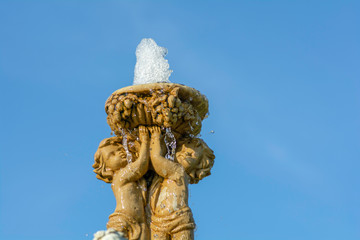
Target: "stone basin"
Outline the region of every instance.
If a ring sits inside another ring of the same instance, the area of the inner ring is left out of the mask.
[[[116,135],[120,136],[122,129],[134,129],[141,125],[149,126],[156,125],[166,128],[170,128],[172,132],[182,135],[192,135],[196,136],[200,133],[203,119],[207,117],[208,111],[208,99],[196,89],[184,85],[173,83],[151,83],[125,87],[115,91],[107,100],[105,104],[105,110],[107,114],[107,121],[111,129]]]

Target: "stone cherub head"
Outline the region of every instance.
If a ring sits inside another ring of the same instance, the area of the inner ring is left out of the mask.
[[[203,140],[199,138],[188,138],[180,140],[180,141],[176,150],[176,158],[179,163],[183,166],[186,172],[190,177],[190,184],[196,183],[195,184],[205,177],[211,175],[211,169],[214,163],[215,156],[213,152]]]
[[[135,160],[137,153],[138,143],[135,141],[131,141],[128,145],[128,149],[131,156],[128,156],[127,152],[122,144],[122,137],[110,137],[112,138],[107,138],[101,141],[97,150],[94,157],[96,162],[93,165],[94,171],[97,175],[96,176],[97,178],[111,184],[115,171],[116,171],[124,167],[128,164],[128,158],[130,157]]]

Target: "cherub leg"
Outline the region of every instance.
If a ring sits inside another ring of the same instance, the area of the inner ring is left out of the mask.
[[[150,238],[149,234],[150,236],[150,232],[148,227],[147,224],[143,223],[139,225],[141,225],[142,232],[140,238],[140,240],[148,240]]]
[[[194,231],[192,230],[184,230],[179,232],[178,232],[174,234],[172,234],[172,238],[170,239],[175,240],[193,240],[194,238]]]
[[[170,236],[168,234],[161,232],[159,232],[151,230],[151,240],[170,240]]]

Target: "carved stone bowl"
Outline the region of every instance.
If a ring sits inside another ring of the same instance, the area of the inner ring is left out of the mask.
[[[181,135],[196,135],[200,133],[202,120],[207,117],[208,109],[208,102],[207,98],[195,89],[184,85],[172,83],[153,83],[149,84],[135,85],[123,88],[116,91],[107,99],[105,106],[105,110],[107,114],[107,121],[113,132],[117,135],[121,135],[121,129],[126,129],[130,130],[136,128],[140,125],[150,126],[151,125],[157,125],[161,127],[170,128],[172,131]]]

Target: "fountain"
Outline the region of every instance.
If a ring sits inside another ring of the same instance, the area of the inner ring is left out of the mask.
[[[111,184],[116,200],[116,209],[110,216],[107,225],[108,231],[114,236],[114,231],[119,233],[120,238],[107,238],[106,232],[97,233],[94,239],[143,239],[194,239],[195,224],[191,210],[188,205],[188,184],[197,183],[209,174],[214,162],[215,157],[212,151],[203,140],[197,137],[200,133],[203,119],[207,117],[208,109],[208,99],[198,91],[190,87],[169,82],[170,73],[168,61],[164,58],[168,50],[157,45],[153,39],[143,39],[136,50],[137,61],[135,69],[134,85],[117,90],[108,98],[105,104],[105,110],[107,114],[107,122],[115,136],[102,140],[95,155],[94,171],[99,179]]]

